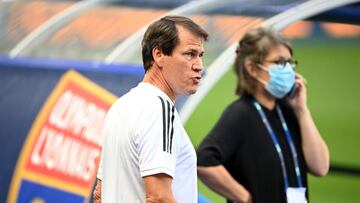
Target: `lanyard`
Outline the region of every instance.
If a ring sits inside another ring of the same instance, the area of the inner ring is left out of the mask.
[[[287,189],[289,186],[288,176],[286,170],[284,155],[283,156],[282,150],[273,130],[262,108],[258,102],[257,103],[254,98],[253,103],[255,107],[259,113],[262,119],[262,120],[266,127],[272,140],[280,159],[281,163],[282,171],[284,179],[285,188]],[[285,131],[286,139],[290,147],[294,164],[296,176],[298,184],[299,187],[303,187],[303,183],[302,183],[299,164],[297,151],[296,151],[294,143],[290,132],[285,121],[283,114],[279,106],[277,105],[276,104],[276,109],[278,114],[280,118],[281,123],[284,130]]]

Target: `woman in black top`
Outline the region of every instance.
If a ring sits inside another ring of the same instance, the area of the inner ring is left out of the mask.
[[[327,174],[329,167],[329,153],[326,145],[315,125],[306,103],[306,87],[303,77],[293,71],[297,63],[292,57],[293,53],[289,42],[274,30],[261,28],[247,32],[239,44],[237,51],[237,55],[234,67],[238,80],[236,93],[242,97],[228,106],[215,126],[198,148],[198,176],[208,186],[228,199],[228,202],[280,203],[307,202],[307,172],[317,176],[323,176]]]

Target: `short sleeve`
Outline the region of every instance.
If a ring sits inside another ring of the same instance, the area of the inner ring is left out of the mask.
[[[235,102],[226,109],[223,113],[221,117],[210,132],[202,142],[198,148],[197,152],[198,160],[198,166],[214,166],[224,164],[236,151],[241,140],[240,136],[245,121],[241,119],[241,115],[238,103]]]
[[[174,135],[174,105],[162,97],[159,97],[151,101],[148,101],[146,108],[143,108],[138,124],[135,130],[135,140],[139,161],[140,172],[142,177],[162,173],[166,174],[173,177],[175,172],[176,159],[178,144]]]

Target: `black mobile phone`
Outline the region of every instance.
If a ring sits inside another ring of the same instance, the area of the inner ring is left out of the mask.
[[[290,91],[287,95],[289,98],[293,98],[295,96],[297,89],[297,88],[296,84],[294,84]]]

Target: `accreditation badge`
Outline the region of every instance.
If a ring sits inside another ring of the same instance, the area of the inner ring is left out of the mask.
[[[287,202],[290,203],[307,203],[307,200],[305,195],[306,191],[306,188],[302,187],[288,187],[286,191],[287,198]]]

